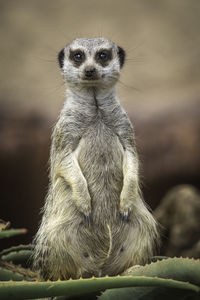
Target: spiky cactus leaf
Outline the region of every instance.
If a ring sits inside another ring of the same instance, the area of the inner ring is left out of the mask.
[[[1,258],[3,261],[12,262],[15,264],[21,264],[19,265],[27,266],[27,263],[31,260],[32,252],[31,250],[21,250],[19,251],[14,251],[7,254],[2,255]]]
[[[33,245],[29,244],[25,245],[21,245],[15,246],[5,249],[1,251],[0,252],[0,256],[9,254],[9,253],[13,252],[17,252],[23,250],[31,250],[29,251],[33,250]]]
[[[31,299],[54,296],[61,296],[65,295],[68,297],[76,296],[90,293],[112,288],[118,288],[136,286],[155,286],[172,288],[184,290],[188,291],[189,290],[197,293],[200,292],[200,287],[189,283],[167,279],[146,277],[142,276],[126,276],[122,277],[111,277],[97,278],[74,280],[51,282],[0,282],[0,297],[3,299]]]
[[[28,268],[24,268],[18,265],[15,265],[9,262],[5,262],[1,260],[0,261],[0,281],[15,280],[15,281],[28,280],[32,281],[37,279],[37,274],[29,269]]]
[[[156,263],[152,263],[148,265],[142,266],[138,268],[133,267],[124,272],[124,275],[143,276],[148,276],[153,277],[155,276],[163,278],[169,278],[177,280],[189,282],[195,284],[200,285],[200,260],[191,259],[187,258],[169,258],[161,261],[157,261]]]
[[[166,288],[158,287],[131,287],[133,288],[128,288],[112,289],[108,290],[99,297],[98,300],[134,300],[184,300],[199,300],[199,294],[195,293],[191,291],[187,291],[179,289]]]
[[[27,230],[23,228],[21,229],[14,229],[4,230],[0,231],[0,239],[7,238],[18,235],[27,233]]]
[[[1,267],[0,268],[0,281],[7,281],[12,280],[17,281],[28,280],[32,280],[26,276],[24,276],[16,272],[14,272],[10,270],[5,269]],[[0,300],[1,298],[1,293],[0,295]]]
[[[200,260],[189,259],[179,258],[169,258],[164,260],[144,266],[138,267],[132,267],[124,273],[134,276],[147,276],[163,278],[174,278],[172,279],[185,282],[189,282],[200,286]],[[144,287],[142,288],[129,288],[108,290],[104,292],[102,296],[100,296],[99,300],[109,300],[113,299],[120,300],[118,299],[129,300],[136,300],[140,299],[141,300],[145,299],[152,300],[168,299],[172,300],[185,299],[191,300],[200,298],[199,294],[197,295],[189,291],[186,291],[174,289],[170,289],[162,288],[157,286],[153,288]]]

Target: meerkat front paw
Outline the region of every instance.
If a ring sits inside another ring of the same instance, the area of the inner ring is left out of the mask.
[[[129,217],[131,212],[131,208],[129,207],[124,206],[120,205],[120,216],[123,222],[127,222],[129,221]]]
[[[124,210],[122,209],[120,209],[120,216],[123,222],[128,222],[129,220],[130,212],[131,212],[130,208],[128,208]]]
[[[78,207],[79,211],[83,214],[83,216],[87,222],[91,222],[92,220],[92,216],[91,203],[91,199],[89,203],[87,202],[89,201],[82,200],[80,201],[79,202]]]
[[[87,221],[91,221],[91,215],[92,211],[91,204],[91,197],[90,197],[88,189],[82,189],[84,190],[75,193],[74,196],[74,201],[76,205],[78,210],[82,213],[84,217]]]
[[[134,194],[136,193],[129,193],[124,190],[122,190],[120,197],[120,207],[119,211],[122,221],[127,222],[129,221],[130,214],[133,209],[134,199],[135,201]]]

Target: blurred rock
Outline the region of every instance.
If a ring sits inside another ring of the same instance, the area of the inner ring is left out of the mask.
[[[162,227],[163,247],[162,251],[162,255],[171,256],[169,257],[178,256],[200,258],[200,194],[197,189],[190,185],[179,185],[169,191],[163,199],[160,204],[154,212],[157,219]]]

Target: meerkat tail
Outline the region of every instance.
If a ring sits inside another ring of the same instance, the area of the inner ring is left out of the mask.
[[[109,224],[107,224],[109,239],[109,247],[108,252],[106,258],[106,260],[109,258],[112,250],[112,236],[111,229]]]

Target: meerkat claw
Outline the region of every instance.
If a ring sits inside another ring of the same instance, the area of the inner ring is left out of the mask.
[[[92,217],[92,213],[89,213],[89,215],[87,215],[83,213],[82,213],[84,217],[84,219],[87,221],[85,222],[92,223],[93,219]]]
[[[129,222],[130,210],[129,208],[127,211],[122,211],[124,212],[120,211],[120,216],[123,222]]]

